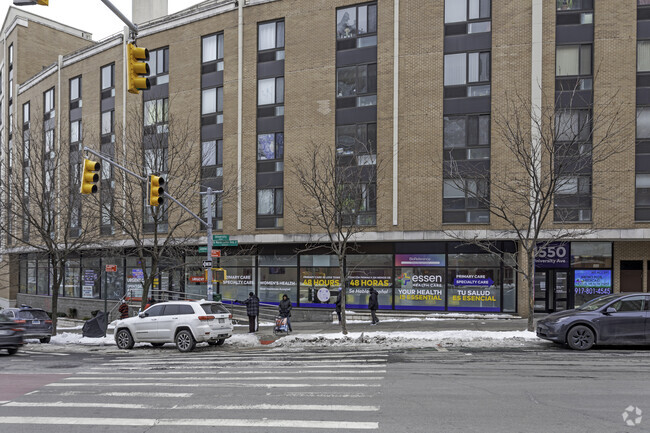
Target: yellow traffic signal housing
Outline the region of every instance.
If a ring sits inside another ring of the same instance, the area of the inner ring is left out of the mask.
[[[47,6],[49,5],[49,0],[13,0],[13,4],[17,6],[42,5]]]
[[[80,192],[83,194],[89,194],[96,193],[98,189],[97,184],[96,184],[99,180],[99,176],[98,171],[100,170],[101,166],[99,162],[93,161],[85,158],[82,167]]]
[[[212,268],[212,283],[216,282],[221,283],[225,281],[227,276],[226,275],[226,270],[222,268]],[[205,273],[205,280],[208,281],[208,271],[206,268]]]
[[[213,277],[213,281],[220,282],[220,283],[226,280],[226,270],[222,268],[214,268],[212,269]]]
[[[160,186],[165,183],[164,178],[150,174],[149,179],[149,202],[150,206],[158,206],[163,204],[164,189]]]
[[[149,60],[149,51],[145,48],[140,48],[131,43],[127,45],[128,85],[128,92],[138,95],[140,90],[150,90],[150,83],[147,77],[150,74],[149,65],[145,62]]]

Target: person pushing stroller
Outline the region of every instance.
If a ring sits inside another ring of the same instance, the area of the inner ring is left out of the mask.
[[[290,300],[288,296],[284,294],[281,301],[279,305],[279,314],[281,318],[287,318],[287,324],[289,332],[292,332],[291,321],[290,321],[292,305]]]

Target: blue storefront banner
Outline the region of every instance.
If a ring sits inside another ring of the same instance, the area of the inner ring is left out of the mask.
[[[611,270],[575,270],[574,286],[576,295],[602,295],[611,294],[612,290],[611,275]]]
[[[494,285],[494,281],[489,277],[477,276],[467,276],[469,277],[454,278],[454,286],[490,286]]]
[[[541,243],[537,245],[535,256],[535,267],[539,269],[558,268],[570,268],[570,243],[566,242],[553,242],[546,244]]]

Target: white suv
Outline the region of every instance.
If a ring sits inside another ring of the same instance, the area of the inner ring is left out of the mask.
[[[115,326],[115,339],[118,349],[131,349],[137,341],[149,343],[158,348],[166,343],[175,343],[179,351],[188,352],[193,350],[197,342],[207,342],[211,345],[221,345],[232,335],[233,327],[230,312],[220,302],[200,301],[172,301],[155,304],[144,311],[137,316],[118,321]]]

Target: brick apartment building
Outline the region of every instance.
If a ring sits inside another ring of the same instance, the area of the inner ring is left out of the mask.
[[[503,225],[452,180],[443,166],[451,152],[461,161],[476,163],[489,176],[508,175],[512,155],[494,133],[494,120],[515,93],[540,106],[546,97],[571,87],[580,100],[574,108],[577,123],[614,93],[621,108],[616,126],[621,141],[630,144],[607,161],[613,170],[584,170],[559,191],[549,226],[585,229],[585,235],[545,247],[557,260],[537,261],[535,305],[540,312],[571,308],[601,293],[648,290],[650,250],[650,162],[650,89],[650,2],[643,0],[492,1],[488,0],[378,0],[364,3],[347,0],[210,0],[172,15],[143,18],[136,44],[150,49],[151,89],[136,96],[126,92],[124,62],[128,31],[96,42],[86,33],[11,7],[2,27],[0,124],[2,179],[32,168],[24,150],[25,132],[38,131],[49,150],[65,155],[69,173],[60,172],[52,196],[75,209],[76,221],[59,230],[81,231],[79,221],[95,220],[94,242],[69,261],[58,309],[91,310],[140,286],[144,264],[129,253],[130,240],[110,216],[79,197],[77,171],[84,145],[127,163],[134,158],[126,146],[128,129],[163,136],[183,123],[192,139],[179,150],[193,169],[195,192],[178,198],[196,213],[206,212],[199,190],[239,187],[213,209],[215,231],[239,241],[239,247],[223,247],[219,265],[228,271],[228,279],[216,288],[227,299],[242,299],[255,290],[262,302],[277,303],[286,292],[298,307],[333,308],[315,294],[319,288],[337,286],[340,278],[337,259],[320,251],[301,251],[313,238],[292,210],[303,196],[290,166],[313,143],[334,147],[338,155],[354,157],[359,165],[376,165],[380,158],[389,168],[363,187],[364,205],[357,216],[368,226],[359,239],[358,251],[348,257],[348,303],[353,309],[367,306],[367,285],[378,287],[381,309],[526,313],[528,292],[506,256],[517,253],[517,243],[505,237],[497,243],[503,259],[460,242],[448,233],[481,233],[488,239],[503,231]],[[46,256],[3,233],[2,279],[0,283],[0,305],[23,303],[49,307],[52,275]],[[207,242],[199,223],[189,222],[182,226],[193,249],[164,263],[155,284],[158,290],[206,294],[199,248]],[[97,199],[123,201],[121,172],[103,169]],[[5,207],[0,216],[18,234],[24,227]],[[180,189],[169,169],[171,195]],[[2,197],[7,204],[10,190],[5,186]],[[178,218],[169,205],[169,219]],[[362,143],[362,153],[352,143]]]

